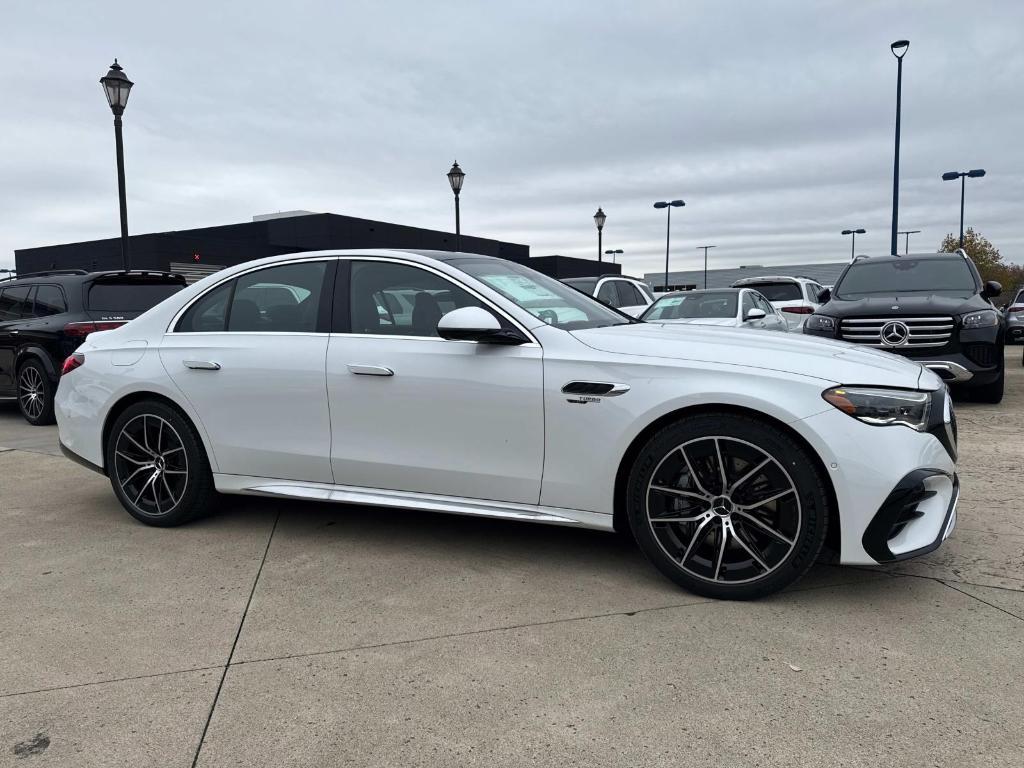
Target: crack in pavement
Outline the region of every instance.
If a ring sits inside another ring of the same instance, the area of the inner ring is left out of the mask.
[[[937,579],[937,581],[947,587],[962,594],[972,598],[988,606],[1004,613],[1021,621],[1024,621],[1024,617],[987,601],[980,597],[960,589],[950,583]],[[1006,590],[1009,591],[1018,591],[1016,590]]]

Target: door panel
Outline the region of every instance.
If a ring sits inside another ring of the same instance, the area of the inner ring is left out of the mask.
[[[420,338],[332,334],[327,352],[327,380],[333,437],[331,455],[336,484],[534,504],[538,503],[544,446],[542,353],[537,345],[503,346]],[[357,371],[384,368],[394,375],[362,375]]]

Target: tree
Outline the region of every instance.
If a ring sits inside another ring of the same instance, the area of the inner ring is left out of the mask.
[[[1024,284],[1024,266],[1014,264],[1004,261],[998,249],[986,238],[969,226],[964,233],[964,243],[963,248],[977,266],[983,281],[993,280],[1002,284],[1005,293]],[[954,252],[959,246],[959,237],[951,232],[944,239],[939,248],[939,252]]]

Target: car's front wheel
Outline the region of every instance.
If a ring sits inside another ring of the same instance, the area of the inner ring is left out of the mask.
[[[182,524],[208,511],[216,495],[208,461],[200,439],[187,419],[173,407],[159,401],[145,401],[130,405],[116,419],[110,431],[106,448],[106,465],[114,493],[127,511],[138,520],[149,525],[166,527]]]
[[[811,567],[824,545],[830,503],[824,480],[807,450],[782,430],[758,419],[731,413],[707,413],[682,418],[654,434],[642,448],[630,473],[627,489],[627,510],[631,528],[642,551],[662,573],[688,590],[711,598],[750,599],[773,593],[795,582]]]

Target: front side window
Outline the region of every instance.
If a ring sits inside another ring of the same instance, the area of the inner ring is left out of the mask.
[[[466,291],[448,280],[430,271],[410,265],[383,261],[354,261],[351,265],[349,304],[351,333],[361,334],[426,337],[438,337],[437,325],[443,315],[455,309],[466,307],[483,307],[482,303]]]
[[[560,282],[523,265],[501,259],[478,259],[468,258],[450,261],[453,266],[486,285],[504,297],[543,322],[564,330],[574,330],[628,324],[636,321]]]
[[[609,306],[616,307],[620,306],[620,300],[619,295],[616,289],[616,285],[618,281],[613,281],[609,280],[604,282],[598,291],[596,298]]]
[[[766,312],[767,317],[776,314],[774,307],[767,300],[767,299],[757,292],[752,292],[752,293],[756,306]]]
[[[28,315],[30,310],[29,291],[33,286],[6,287],[0,294],[0,321],[19,319]]]
[[[960,257],[949,258],[897,259],[884,261],[860,260],[848,268],[835,288],[835,296],[846,299],[856,299],[874,295],[890,296],[909,293],[922,294],[935,294],[955,298],[959,297],[966,298],[974,294],[977,289],[974,277],[966,261]]]
[[[746,291],[743,295],[742,306],[742,317],[746,319],[750,310],[754,309],[757,306],[754,293],[750,291]]]

